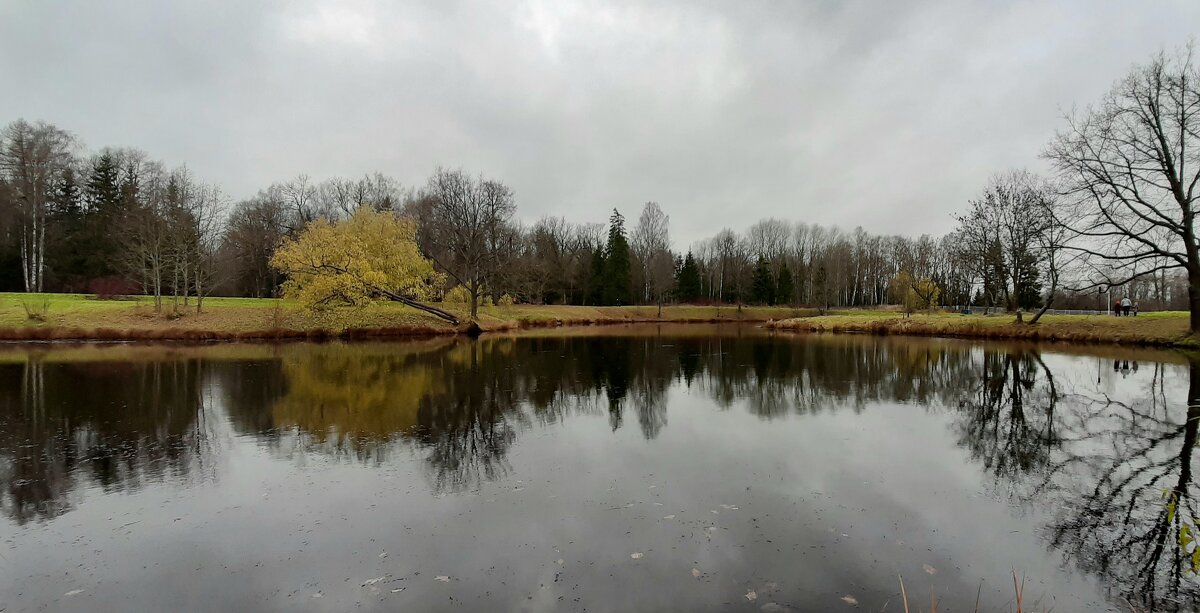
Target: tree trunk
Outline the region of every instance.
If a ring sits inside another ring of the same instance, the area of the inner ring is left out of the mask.
[[[470,290],[471,297],[470,308],[470,317],[472,321],[477,319],[479,296],[479,288],[478,283],[472,282]]]
[[[1193,335],[1200,333],[1200,271],[1194,266],[1189,266],[1189,278],[1188,291],[1190,318],[1189,319],[1189,333]]]
[[[1031,325],[1038,323],[1043,314],[1048,310],[1053,302],[1055,297],[1058,279],[1057,273],[1051,272],[1051,284],[1048,296],[1043,306],[1028,323]]]
[[[203,284],[201,272],[198,265],[194,275],[196,295],[196,312],[198,315],[201,311],[203,298]]]
[[[383,295],[392,300],[433,315],[449,322],[454,325],[458,325],[461,323],[459,319],[451,313],[440,308],[425,304],[404,296],[385,290],[380,290]]]

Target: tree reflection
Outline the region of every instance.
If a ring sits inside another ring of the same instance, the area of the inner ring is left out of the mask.
[[[686,393],[707,396],[720,408],[744,410],[762,420],[829,411],[861,411],[876,403],[912,403],[947,415],[958,441],[994,485],[1018,502],[1048,514],[1044,538],[1072,565],[1102,578],[1114,597],[1154,610],[1185,610],[1200,598],[1184,533],[1199,520],[1191,464],[1200,416],[1200,358],[1190,356],[1185,366],[1128,360],[1096,357],[1094,370],[1080,358],[1042,352],[1034,346],[969,344],[950,341],[831,336],[796,338],[756,334],[697,334],[501,337],[396,343],[289,345],[258,352],[247,361],[170,357],[130,361],[50,362],[34,352],[0,367],[0,507],[17,523],[56,516],[72,507],[72,492],[89,483],[107,490],[134,489],[149,481],[187,477],[210,465],[208,390],[216,390],[232,427],[284,455],[313,452],[354,461],[381,463],[398,453],[419,455],[431,490],[440,493],[472,489],[511,473],[509,454],[523,431],[585,413],[606,420],[613,430],[632,426],[648,441],[660,436],[668,424],[668,398]]]
[[[1049,468],[1053,473],[1038,500],[1058,510],[1046,531],[1049,542],[1086,571],[1106,577],[1124,599],[1151,610],[1192,610],[1200,600],[1200,589],[1187,552],[1180,545],[1180,533],[1185,523],[1194,524],[1198,516],[1192,463],[1200,414],[1200,357],[1190,356],[1185,376],[1188,381],[1185,403],[1162,404],[1162,396],[1153,392],[1153,377],[1150,394],[1119,400],[1099,389],[1082,391],[1071,399],[1061,452],[1054,453]],[[1177,510],[1171,510],[1168,500],[1177,500]]]
[[[1053,374],[1037,352],[1030,350],[1001,351],[985,350],[980,360],[979,375],[975,382],[967,386],[958,404],[964,416],[958,425],[959,443],[970,451],[972,458],[982,463],[984,468],[998,477],[1012,478],[1027,474],[1044,474],[1051,461],[1051,453],[1058,445],[1054,412],[1058,401],[1058,393]]]
[[[0,477],[0,510],[19,524],[55,517],[72,508],[71,493],[81,484],[92,484],[106,491],[134,490],[165,478],[184,478],[208,466],[211,448],[201,415],[205,402],[202,390],[203,367],[196,359],[132,363],[102,362],[82,363],[47,363],[39,353],[30,353],[23,361],[0,365]]]

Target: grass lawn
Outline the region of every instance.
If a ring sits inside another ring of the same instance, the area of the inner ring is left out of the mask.
[[[195,313],[194,300],[185,308],[181,302],[176,309],[165,299],[162,313],[155,310],[152,298],[140,297],[104,301],[88,295],[0,293],[0,338],[14,340],[67,339],[170,339],[259,338],[353,334],[370,335],[447,334],[456,331],[450,324],[425,313],[396,303],[380,303],[362,308],[343,308],[312,312],[291,301],[275,299],[232,298],[207,298],[202,313]],[[808,315],[808,311],[783,307],[748,307],[664,306],[660,319],[657,307],[595,307],[544,305],[481,306],[479,322],[484,331],[548,325],[650,321],[764,321]],[[466,305],[441,305],[466,319]]]
[[[893,311],[854,310],[838,312],[823,317],[796,318],[770,323],[769,328],[810,332],[842,332],[936,336],[1122,343],[1200,348],[1200,344],[1188,334],[1188,312],[1147,312],[1134,317],[1119,317],[1108,315],[1046,315],[1035,325],[1014,323],[1014,314],[997,314],[919,313],[909,316]]]
[[[362,308],[343,308],[311,312],[294,302],[276,299],[207,298],[202,313],[196,314],[193,301],[176,309],[165,299],[163,312],[156,312],[151,297],[102,300],[87,295],[0,293],[0,339],[15,340],[73,339],[78,340],[192,340],[348,336],[352,337],[451,334],[457,330],[445,321],[397,303],[380,303]],[[579,324],[661,321],[668,322],[767,322],[772,329],[811,332],[832,332],[1119,343],[1200,348],[1200,343],[1187,334],[1187,312],[1146,312],[1136,317],[1047,315],[1036,326],[1014,324],[1012,314],[989,315],[946,313],[923,313],[910,316],[890,310],[845,310],[818,317],[814,310],[783,307],[753,307],[674,305],[664,306],[660,315],[657,306],[605,307],[545,305],[481,306],[478,323],[486,331]],[[466,320],[466,305],[441,305]]]

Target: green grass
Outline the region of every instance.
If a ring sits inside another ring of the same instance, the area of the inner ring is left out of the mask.
[[[171,300],[165,298],[163,312],[156,312],[149,296],[106,301],[79,294],[30,294],[0,293],[0,339],[195,339],[359,335],[387,336],[455,333],[453,326],[428,314],[394,303],[379,303],[363,308],[340,308],[312,313],[294,302],[276,299],[232,298],[207,298],[202,313],[196,314],[193,301],[174,312]],[[602,307],[546,305],[481,306],[479,324],[486,331],[562,325],[658,321],[665,322],[769,322],[770,327],[781,330],[1069,341],[1200,347],[1187,332],[1187,312],[1146,312],[1137,317],[1046,315],[1036,326],[1014,324],[1012,314],[921,313],[910,316],[891,310],[845,310],[818,317],[815,310],[783,307],[753,307],[674,305],[664,306],[660,317],[657,306]],[[458,304],[441,305],[466,320],[467,306]],[[30,319],[25,308],[39,313],[45,305],[45,320]]]
[[[342,308],[312,312],[291,301],[275,299],[232,298],[207,298],[202,313],[195,313],[194,300],[186,307],[180,302],[175,309],[170,299],[164,299],[162,311],[156,311],[151,297],[104,300],[81,294],[30,294],[0,293],[0,339],[197,339],[281,336],[444,334],[456,331],[449,323],[397,303],[377,303],[364,308]],[[653,321],[764,321],[806,315],[807,311],[778,307],[744,307],[664,306],[660,319],[657,307],[596,307],[517,305],[480,307],[480,324],[485,330],[576,324]],[[466,319],[467,306],[454,304],[442,306]],[[44,319],[29,318],[26,307],[35,312],[45,311]]]

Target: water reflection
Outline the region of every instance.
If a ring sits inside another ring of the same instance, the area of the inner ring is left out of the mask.
[[[204,367],[199,360],[119,362],[47,363],[35,352],[19,363],[0,363],[0,477],[3,481],[0,509],[17,524],[54,517],[72,509],[72,490],[81,485],[95,486],[106,492],[133,490],[168,477],[211,474],[212,441],[205,435]]]
[[[438,495],[472,491],[512,473],[509,456],[523,434],[582,415],[603,419],[614,432],[631,428],[648,442],[662,436],[669,426],[667,407],[673,397],[698,394],[725,411],[744,411],[764,421],[835,412],[858,414],[875,405],[901,403],[948,415],[953,439],[977,465],[997,497],[1020,508],[1043,510],[1049,519],[1041,528],[1046,545],[1070,565],[1101,579],[1114,603],[1125,600],[1153,610],[1184,610],[1200,601],[1189,538],[1198,517],[1191,464],[1200,416],[1200,359],[1182,354],[1129,352],[1085,357],[1044,352],[1033,346],[844,337],[798,338],[743,331],[717,333],[621,334],[582,337],[544,336],[413,342],[256,347],[221,357],[201,348],[115,360],[72,358],[70,353],[9,353],[0,365],[0,509],[16,525],[49,520],[78,506],[83,490],[134,491],[148,483],[220,479],[221,437],[211,435],[212,420],[225,420],[235,431],[283,459],[308,454],[375,467],[416,455],[429,488]]]

